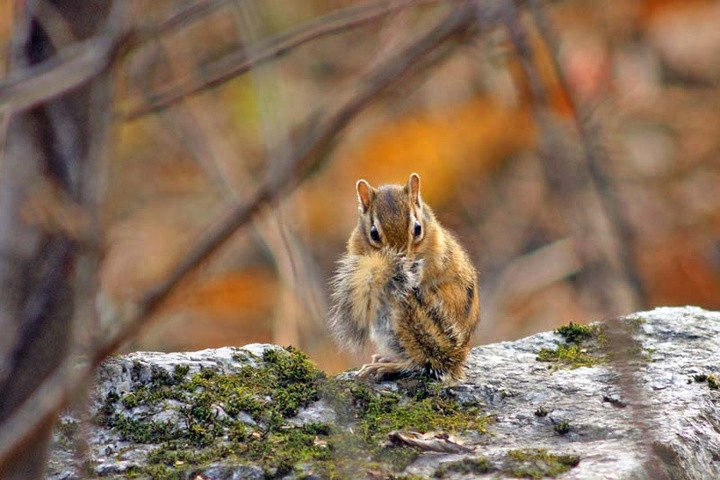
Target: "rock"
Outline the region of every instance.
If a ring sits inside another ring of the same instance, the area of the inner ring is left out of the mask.
[[[82,468],[92,477],[220,479],[280,477],[299,478],[405,478],[511,478],[515,476],[585,479],[604,478],[720,478],[720,313],[689,307],[658,309],[625,317],[619,330],[601,323],[590,326],[573,325],[523,339],[474,348],[469,358],[466,381],[452,386],[423,379],[404,379],[372,386],[355,380],[350,373],[329,379],[300,352],[267,345],[168,354],[141,352],[109,359],[99,370],[90,408],[89,455]],[[70,412],[59,421],[47,479],[77,478],[77,457],[72,450],[80,429],[76,413]],[[439,453],[405,445],[413,442],[390,442],[391,437],[453,443],[452,453]]]

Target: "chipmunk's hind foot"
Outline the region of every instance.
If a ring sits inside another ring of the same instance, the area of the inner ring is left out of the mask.
[[[457,369],[450,371],[444,368],[434,368],[429,364],[420,366],[410,361],[400,359],[392,355],[375,354],[371,356],[371,363],[366,364],[361,367],[357,374],[358,378],[371,380],[377,382],[397,380],[406,377],[423,377],[432,380],[445,381],[462,381],[465,377],[462,368]]]
[[[406,362],[392,362],[384,361],[376,362],[376,357],[380,360],[387,360],[386,358],[375,355],[373,357],[373,363],[366,364],[361,367],[357,374],[358,378],[371,380],[377,382],[393,380],[413,374],[411,363]]]

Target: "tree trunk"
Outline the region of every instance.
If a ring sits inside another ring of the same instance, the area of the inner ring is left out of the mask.
[[[107,123],[103,120],[110,110],[110,75],[105,71],[88,82],[52,100],[28,110],[15,113],[8,124],[4,158],[0,166],[0,333],[0,424],[6,421],[62,362],[71,348],[74,302],[74,268],[77,255],[76,240],[71,233],[52,222],[43,221],[43,215],[29,207],[49,185],[51,210],[73,204],[87,207],[95,159],[93,154],[104,137]],[[112,0],[93,1],[49,0],[42,2],[16,2],[17,11],[10,63],[11,73],[51,59],[70,42],[86,39],[102,31]],[[53,421],[48,421],[15,449],[13,454],[0,463],[0,479],[29,479],[42,478]]]

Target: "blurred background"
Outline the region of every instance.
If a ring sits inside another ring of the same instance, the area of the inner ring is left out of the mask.
[[[543,7],[553,42],[529,14],[521,15],[515,30],[492,25],[442,55],[431,70],[403,79],[352,122],[321,169],[292,194],[240,232],[181,287],[127,350],[188,350],[260,342],[296,345],[330,373],[359,365],[371,352],[339,352],[325,328],[329,279],[358,216],[354,182],[362,177],[372,184],[405,183],[411,171],[421,174],[423,198],[468,249],[480,275],[482,317],[475,344],[514,339],[572,321],[583,323],[661,305],[696,305],[710,309],[720,309],[720,2],[700,0],[579,0],[554,2]],[[332,35],[320,36],[242,75],[226,78],[162,109],[147,109],[183,88],[210,79],[242,49],[251,53],[262,42],[342,8],[364,3],[345,0],[264,0],[239,9],[235,2],[135,1],[133,9],[141,24],[155,27],[195,4],[210,5],[201,16],[153,37],[125,58],[115,90],[116,119],[104,162],[103,245],[100,281],[104,299],[110,306],[132,301],[162,280],[231,204],[245,200],[260,182],[282,168],[283,151],[293,145],[304,122],[352,94],[363,75],[448,13],[447,2],[424,1]],[[12,26],[12,1],[0,3],[0,53],[7,57]]]

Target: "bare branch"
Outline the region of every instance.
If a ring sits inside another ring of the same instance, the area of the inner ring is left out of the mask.
[[[41,24],[44,30],[48,35],[53,45],[57,47],[64,47],[72,44],[78,41],[68,24],[56,7],[47,0],[37,0],[39,1],[27,3],[28,8]]]
[[[297,345],[300,338],[300,329],[308,322],[301,322],[300,318],[316,323],[321,322],[325,309],[323,294],[323,281],[305,246],[284,221],[279,208],[265,208],[264,214],[252,221],[252,230],[257,233],[257,238],[271,255],[279,278],[281,301],[276,302],[273,325],[273,343],[284,345]],[[173,123],[168,131],[174,133],[178,141],[187,145],[196,161],[221,192],[229,204],[247,201],[246,194],[252,191],[253,179],[251,173],[238,162],[237,150],[229,136],[224,134],[218,127],[215,113],[218,108],[214,99],[206,96],[195,96],[184,99],[170,115],[165,111],[157,115],[160,121]],[[272,72],[265,69],[253,69],[252,73],[263,77],[255,79],[256,97],[262,108],[264,144],[269,147],[275,146],[276,155],[291,148],[289,128],[286,124],[282,109],[288,107],[285,101],[270,106],[262,103],[263,99],[281,89],[282,85],[273,82]],[[246,21],[236,28],[251,52],[256,38],[256,21]],[[173,50],[164,49],[162,41],[157,43],[167,59],[174,79],[182,76],[182,63]],[[270,159],[268,175],[285,167]],[[250,4],[233,4],[240,12]]]
[[[221,6],[229,2],[227,0],[199,0],[174,14],[156,26],[152,27],[151,31],[142,36],[141,42],[148,40],[158,34],[165,34],[173,31],[203,17],[208,13]]]
[[[366,25],[403,9],[434,3],[439,0],[398,0],[394,1],[383,0],[368,2],[331,13],[316,19],[285,34],[262,42],[253,48],[254,54],[250,55],[242,50],[234,52],[204,67],[208,74],[201,79],[190,79],[178,85],[167,87],[164,91],[157,93],[157,101],[132,109],[123,116],[127,120],[133,120],[151,113],[156,113],[176,103],[184,98],[194,95],[209,88],[218,86],[248,71],[256,66],[281,57],[295,48],[318,38],[339,33]]]
[[[587,105],[580,101],[574,91],[570,88],[564,71],[559,62],[559,46],[558,41],[551,29],[541,3],[537,0],[531,0],[531,10],[544,42],[550,48],[552,53],[551,57],[562,89],[572,105],[576,127],[581,139],[590,175],[594,182],[606,216],[610,221],[610,228],[615,230],[614,237],[618,239],[616,250],[619,260],[619,267],[628,284],[634,293],[636,306],[642,307],[646,304],[647,296],[643,282],[636,265],[632,250],[633,238],[633,233],[628,223],[622,213],[623,207],[612,187],[612,182],[601,165],[606,156],[603,146],[592,139],[598,136],[593,134],[588,120],[590,110]]]
[[[545,87],[534,62],[535,56],[518,9],[509,9],[505,21],[510,37],[533,95],[533,112],[540,130],[544,146],[541,152],[543,171],[550,190],[557,197],[556,201],[563,214],[576,241],[577,252],[585,271],[591,272],[586,277],[598,285],[591,285],[595,307],[605,315],[614,315],[637,304],[637,298],[633,298],[632,278],[621,252],[623,248],[616,243],[612,223],[617,220],[609,215],[602,202],[602,195],[592,173],[592,163],[597,164],[596,150],[590,134],[579,129],[581,146],[577,146],[573,134],[568,135],[568,127],[551,111]],[[556,50],[554,54],[555,67],[559,69]],[[584,123],[575,117],[579,126]]]
[[[183,26],[225,3],[228,0],[201,0],[167,19],[152,29],[138,29],[133,32],[128,31],[118,32],[105,30],[103,34],[68,46],[62,49],[60,53],[47,61],[27,69],[14,72],[0,83],[0,111],[7,109],[13,112],[23,111],[62,95],[95,77],[101,71],[107,68],[125,50]],[[51,35],[56,45],[62,45],[72,39],[72,33],[64,24],[61,16],[52,5],[46,1],[36,3],[30,2],[28,6],[34,5],[35,13]]]
[[[131,36],[129,31],[119,32],[106,32],[106,33],[72,45],[64,49],[57,55],[39,64],[13,73],[0,84],[0,110],[8,108],[14,113],[32,108],[66,93],[89,81],[110,66],[119,55],[121,49]]]

